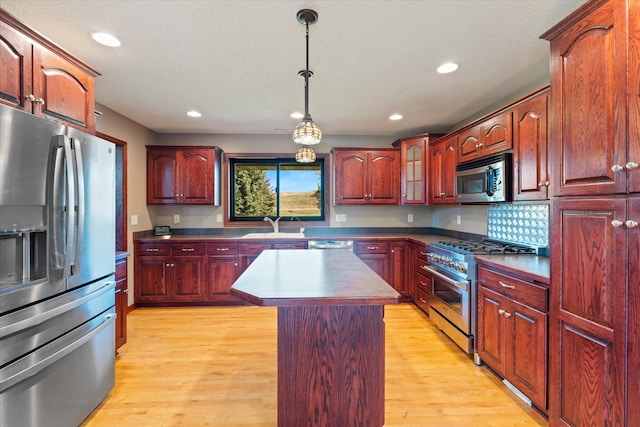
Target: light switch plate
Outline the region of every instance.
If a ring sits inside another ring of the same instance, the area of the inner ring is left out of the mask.
[[[346,214],[336,214],[336,222],[345,222],[347,221]]]
[[[174,214],[173,219],[173,223],[175,224],[179,224],[180,222],[180,215],[178,214]]]
[[[222,221],[222,214],[217,214],[216,217],[216,221],[219,223],[223,222]]]
[[[138,215],[131,215],[131,225],[137,225],[138,223]]]
[[[407,219],[407,220],[409,223],[413,222],[413,214],[408,214]]]

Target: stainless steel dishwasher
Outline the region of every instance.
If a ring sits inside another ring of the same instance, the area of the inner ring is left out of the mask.
[[[310,240],[308,243],[308,249],[347,249],[353,252],[353,240]]]

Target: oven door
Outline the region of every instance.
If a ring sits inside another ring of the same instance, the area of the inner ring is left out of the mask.
[[[462,281],[456,280],[430,266],[426,266],[425,269],[431,277],[432,287],[432,294],[430,298],[430,307],[435,310],[467,336],[472,335],[471,326],[470,282],[466,281]]]

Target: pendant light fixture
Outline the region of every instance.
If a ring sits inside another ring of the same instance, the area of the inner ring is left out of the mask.
[[[298,75],[305,78],[305,114],[302,120],[297,125],[293,133],[293,139],[296,144],[301,144],[302,146],[296,153],[296,161],[302,163],[310,163],[316,161],[316,156],[310,145],[314,145],[320,143],[322,135],[321,131],[318,126],[314,123],[308,111],[308,87],[309,79],[313,74],[309,69],[309,25],[313,25],[318,20],[318,14],[314,10],[308,9],[304,9],[297,12],[297,21],[306,26],[306,69],[299,72]]]

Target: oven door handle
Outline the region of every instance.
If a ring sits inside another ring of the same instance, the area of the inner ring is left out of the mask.
[[[438,271],[428,266],[422,266],[422,268],[437,277],[445,281],[450,284],[451,284],[465,292],[469,291],[468,290],[468,281],[457,281]]]

